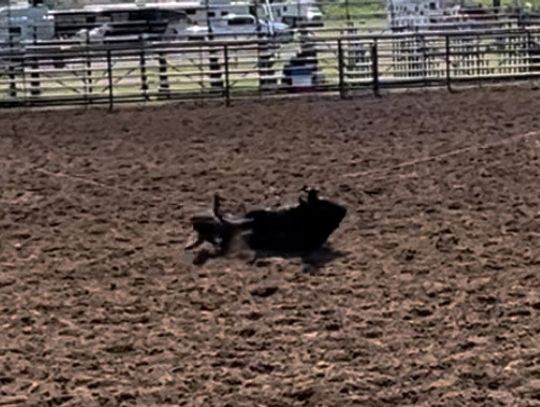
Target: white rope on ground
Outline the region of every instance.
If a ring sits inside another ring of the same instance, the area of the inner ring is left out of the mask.
[[[540,135],[540,131],[532,131],[527,133],[515,135],[500,141],[470,146],[454,150],[444,153],[436,155],[424,157],[404,162],[391,167],[374,169],[365,171],[343,174],[344,177],[352,178],[375,175],[382,175],[388,172],[399,169],[408,167],[427,162],[435,161],[460,154],[477,149],[485,149],[513,143],[521,140]],[[53,172],[40,168],[34,171],[53,177],[61,177],[88,184],[119,192],[133,193],[138,191],[113,186],[89,179],[83,176],[77,175],[72,175],[61,172]]]
[[[454,150],[444,153],[436,155],[424,157],[408,161],[406,161],[391,167],[375,169],[364,171],[345,174],[342,176],[351,178],[374,175],[377,174],[381,175],[387,172],[416,165],[417,164],[434,161],[461,154],[473,150],[480,149],[485,149],[513,143],[521,140],[540,135],[540,131],[532,131],[527,133],[515,135],[500,141],[470,146]]]
[[[53,177],[66,178],[78,182],[100,187],[106,189],[113,190],[117,192],[126,192],[131,193],[138,192],[130,189],[112,186],[107,184],[90,179],[80,175],[73,175],[61,172],[53,172],[46,170],[42,168],[39,168],[34,171]]]
[[[87,184],[118,192],[129,193],[134,193],[139,191],[126,188],[108,185],[104,183],[90,179],[84,176],[78,175],[74,175],[63,172],[52,172],[41,167],[33,170],[51,177],[71,179],[73,181]],[[44,147],[48,154],[50,154],[57,159],[60,158],[58,153],[56,152],[36,137],[29,135],[31,136],[25,136],[35,143]],[[8,137],[18,138],[18,131],[15,123],[12,127],[12,133],[14,133]],[[4,160],[0,160],[0,163],[4,163]],[[0,201],[1,202],[7,202],[5,201]]]

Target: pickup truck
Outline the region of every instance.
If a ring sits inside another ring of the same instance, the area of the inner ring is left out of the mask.
[[[261,33],[270,36],[274,36],[279,40],[287,42],[293,40],[293,32],[287,24],[260,19],[248,14],[246,15],[230,14],[219,20],[214,20],[211,24],[211,30],[205,25],[192,25],[176,33],[180,37],[186,37],[191,40],[198,40],[207,39],[210,34],[214,34],[215,38],[231,36],[253,36]]]

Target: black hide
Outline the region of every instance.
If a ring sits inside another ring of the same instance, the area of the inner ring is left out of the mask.
[[[299,206],[277,210],[256,210],[248,212],[244,217],[251,220],[250,227],[246,240],[252,250],[261,250],[291,252],[308,251],[316,249],[323,245],[334,230],[336,230],[346,214],[346,208],[340,205],[324,199],[314,198],[306,201],[300,200]]]

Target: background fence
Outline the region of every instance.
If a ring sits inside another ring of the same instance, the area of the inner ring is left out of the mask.
[[[141,42],[122,46],[104,45],[88,45],[38,46],[21,49],[6,47],[0,53],[0,105],[5,107],[59,104],[104,103],[147,101],[188,98],[222,98],[227,103],[239,96],[307,92],[339,92],[343,97],[359,89],[401,88],[415,86],[452,86],[463,82],[532,79],[540,77],[540,30],[532,29],[507,30],[364,35],[347,34],[330,37],[307,35],[288,41],[265,38],[250,40],[219,40],[200,42]]]

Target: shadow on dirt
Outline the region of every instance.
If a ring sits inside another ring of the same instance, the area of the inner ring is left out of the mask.
[[[292,260],[299,260],[306,266],[317,269],[323,267],[336,259],[346,256],[348,253],[337,250],[328,245],[326,245],[318,249],[306,252],[294,252],[284,253],[276,251],[267,251],[259,250],[254,252],[254,256],[248,263],[257,265],[258,266],[264,266],[272,258],[276,258]]]
[[[315,250],[304,252],[285,252],[265,250],[245,250],[237,251],[233,250],[225,254],[219,254],[208,248],[204,248],[199,251],[193,256],[191,261],[193,265],[201,266],[209,260],[224,257],[231,257],[243,260],[248,264],[258,267],[264,267],[270,265],[274,259],[288,260],[295,262],[300,261],[306,268],[311,270],[322,268],[327,264],[339,258],[346,256],[349,253],[337,250],[328,245],[326,245]]]

